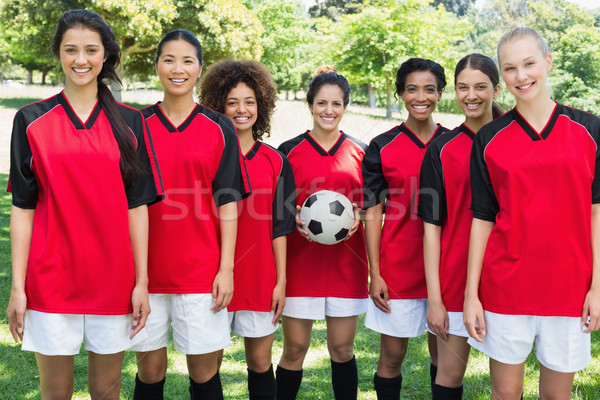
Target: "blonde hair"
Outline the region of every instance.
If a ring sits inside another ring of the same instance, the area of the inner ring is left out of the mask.
[[[503,35],[500,40],[497,49],[497,54],[499,64],[500,62],[500,51],[503,45],[525,38],[531,38],[535,39],[538,43],[541,50],[544,56],[551,54],[551,50],[548,44],[536,30],[532,28],[526,27],[520,24],[521,23],[516,23],[506,32]]]
[[[336,68],[332,66],[328,65],[321,65],[323,66],[319,66],[315,71],[313,75],[313,78],[321,74],[326,73],[336,73],[338,72]]]

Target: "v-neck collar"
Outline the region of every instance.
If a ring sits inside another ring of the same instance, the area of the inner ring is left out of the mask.
[[[77,130],[91,129],[98,117],[102,109],[98,101],[96,103],[92,111],[85,122],[86,123],[82,122],[78,115],[75,112],[63,92],[60,92],[58,95],[59,102],[67,114],[67,115],[74,126]]]
[[[515,106],[511,111],[511,115],[513,118],[520,126],[532,140],[536,141],[543,140],[547,139],[549,135],[553,129],[556,122],[558,118],[562,111],[562,106],[556,102],[554,109],[552,112],[550,117],[542,131],[539,134],[529,123],[518,111]]]
[[[247,160],[251,160],[257,153],[262,143],[258,140],[257,139],[249,151],[245,154],[244,153],[244,158]]]
[[[174,125],[164,113],[160,106],[160,101],[154,105],[154,109],[155,113],[158,117],[161,122],[168,131],[173,133],[178,132],[183,132],[191,123],[199,111],[200,106],[196,103],[195,107],[193,109],[186,119],[176,128]]]
[[[460,131],[465,134],[472,140],[474,140],[476,134],[464,123],[462,123],[460,127]]]
[[[425,143],[419,139],[419,137],[415,134],[408,128],[403,121],[399,126],[400,131],[408,136],[419,148],[426,149],[433,139],[441,135],[441,126],[438,122],[435,132],[429,140],[429,141]]]
[[[320,155],[325,156],[333,156],[341,146],[343,142],[347,136],[343,131],[340,131],[340,135],[338,139],[334,145],[327,151],[321,146],[319,144],[310,134],[308,129],[305,134],[305,138]]]

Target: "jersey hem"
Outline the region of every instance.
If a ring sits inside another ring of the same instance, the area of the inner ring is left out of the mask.
[[[332,297],[339,298],[358,299],[369,298],[368,293],[363,296],[364,295],[358,295],[336,294],[313,294],[315,293],[307,294],[300,294],[294,293],[296,294],[286,294],[286,298],[289,297],[308,297],[323,298]]]
[[[37,203],[33,205],[16,202],[13,199],[12,204],[13,205],[19,208],[24,209],[32,210],[36,209],[37,205]]]
[[[556,310],[530,310],[526,309],[510,310],[501,308],[489,307],[483,306],[484,311],[486,311],[498,314],[511,315],[543,316],[544,317],[581,317],[583,306],[578,312],[563,310],[558,311]]]
[[[397,300],[408,299],[426,299],[428,298],[427,293],[421,293],[417,294],[402,294],[388,297],[391,299]],[[390,292],[389,288],[388,287],[388,292]]]
[[[478,211],[473,210],[473,217],[479,219],[491,222],[496,222],[496,216],[492,216],[494,217],[481,213],[477,212]]]
[[[443,222],[435,219],[428,216],[421,215],[420,213],[416,213],[416,215],[422,219],[425,222],[438,226],[442,226],[443,224]]]
[[[90,309],[71,309],[67,310],[48,308],[28,304],[27,309],[46,313],[63,314],[70,314],[93,315],[124,315],[131,314],[133,311],[132,307],[126,310],[122,309],[109,310],[103,309],[104,310]]]
[[[230,308],[228,305],[227,310],[229,312],[243,311],[262,312],[271,312],[270,306],[265,308],[263,307],[242,307]]]
[[[212,293],[212,287],[207,289],[206,288],[202,289],[184,289],[176,288],[178,289],[154,288],[149,288],[147,293],[158,294],[203,294]]]
[[[293,229],[282,231],[284,232],[278,232],[273,234],[273,239],[284,236],[294,233],[296,229],[295,230],[295,226]]]

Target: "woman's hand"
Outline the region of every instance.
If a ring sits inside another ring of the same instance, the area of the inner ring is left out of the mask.
[[[10,296],[8,306],[6,311],[9,322],[9,329],[16,343],[23,340],[24,324],[23,319],[27,304],[27,298],[24,290],[16,290],[12,289]]]
[[[354,222],[349,232],[345,238],[344,240],[347,240],[351,238],[356,232],[361,222],[360,210],[357,204],[356,203],[352,203],[354,215]]]
[[[210,310],[215,314],[226,308],[230,303],[233,296],[234,285],[233,276],[233,269],[225,270],[221,269],[217,274],[214,280],[212,288],[213,305]]]
[[[444,304],[440,301],[436,302],[432,302],[430,301],[428,306],[427,317],[427,324],[430,330],[438,337],[444,341],[448,341],[449,321],[448,314]]]
[[[384,312],[389,314],[391,311],[389,300],[389,297],[387,285],[381,275],[371,276],[370,289],[370,295],[375,304],[377,308]]]
[[[272,321],[273,325],[277,325],[282,315],[284,309],[285,303],[285,284],[277,284],[273,290],[272,297],[271,312],[274,313],[274,317]]]
[[[486,335],[486,327],[482,304],[477,296],[472,297],[466,296],[463,311],[463,322],[470,336],[477,341],[483,343],[483,339]]]
[[[138,284],[134,288],[131,296],[131,300],[133,308],[132,319],[132,332],[130,336],[131,340],[145,325],[150,312],[150,306],[147,285]]]
[[[584,333],[590,333],[599,330],[600,326],[600,291],[596,288],[592,287],[586,295],[583,307],[581,325],[585,326]]]
[[[295,210],[297,210],[295,218],[297,230],[300,235],[304,238],[310,242],[312,242],[312,241],[309,236],[307,231],[304,228],[305,222],[300,219],[300,216],[301,206],[297,205]]]

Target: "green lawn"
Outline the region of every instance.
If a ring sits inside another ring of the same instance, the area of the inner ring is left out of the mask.
[[[39,381],[34,354],[20,351],[20,346],[15,344],[8,330],[6,315],[2,310],[0,316],[0,399],[40,399]],[[327,354],[325,324],[317,323],[314,328],[313,339],[305,365],[303,384],[298,399],[334,399],[330,383],[330,366]],[[426,336],[410,341],[408,354],[403,370],[404,380],[402,398],[419,400],[430,399],[429,382],[429,366]],[[362,327],[362,319],[356,340],[355,349],[359,372],[359,399],[376,399],[372,386],[372,379],[377,363],[379,348],[379,336]],[[246,387],[246,368],[244,362],[243,341],[235,336],[232,346],[226,349],[221,373],[226,399],[248,399]],[[6,174],[0,174],[0,255],[0,309],[5,311],[10,291],[10,258],[9,227],[10,195],[4,191],[8,179]],[[594,333],[592,352],[595,356],[588,368],[577,374],[572,399],[600,399],[600,337]],[[465,381],[465,399],[489,399],[490,383],[487,358],[473,350]],[[185,356],[176,353],[171,347],[169,369],[165,392],[168,399],[188,399]],[[75,399],[88,399],[86,389],[87,369],[85,352],[81,352],[75,359]],[[134,353],[127,352],[123,372],[122,398],[131,400],[136,370]],[[537,382],[539,370],[534,357],[530,355],[526,367],[525,398],[537,399]],[[280,357],[282,346],[281,329],[276,334],[273,355],[275,364]]]

